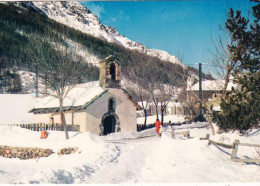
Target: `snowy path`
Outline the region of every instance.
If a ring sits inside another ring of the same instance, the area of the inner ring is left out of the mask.
[[[132,183],[209,183],[260,182],[260,165],[242,163],[230,161],[231,149],[222,149],[212,145],[209,146],[207,140],[199,140],[200,137],[204,137],[210,131],[206,128],[199,128],[189,129],[191,133],[191,139],[187,139],[181,135],[177,135],[175,139],[170,138],[168,133],[163,133],[161,138],[156,136],[126,140],[122,138],[126,136],[131,137],[132,135],[125,133],[120,136],[113,136],[109,139],[88,133],[76,133],[70,132],[70,140],[65,140],[63,132],[55,131],[51,131],[47,139],[42,141],[39,137],[40,133],[16,127],[0,127],[0,145],[51,148],[56,152],[60,149],[66,147],[79,147],[80,151],[75,154],[60,156],[55,153],[46,158],[26,160],[0,158],[0,184],[30,184],[34,183],[47,184],[64,184],[105,183],[115,184]],[[248,136],[240,136],[235,133],[225,133],[211,138],[214,140],[230,144],[236,139],[253,144],[260,144],[260,130],[255,130]],[[238,153],[238,158],[255,157],[256,150],[253,148],[239,148]]]
[[[146,159],[153,153],[151,153],[154,149],[155,144],[159,143],[160,138],[156,136],[157,137],[152,137],[137,139],[124,140],[112,142],[116,145],[119,150],[118,157],[106,165],[103,166],[101,171],[91,177],[87,181],[87,183],[109,183],[113,184],[122,183],[137,183],[140,178],[141,170],[146,168]]]
[[[260,182],[260,165],[247,165],[242,163],[238,163],[230,161],[230,155],[231,151],[226,151],[226,149],[220,149],[212,145],[209,147],[207,141],[201,141],[195,138],[189,140],[185,138],[180,137],[177,139],[173,140],[167,136],[163,136],[162,138],[154,137],[144,138],[132,140],[126,140],[114,142],[120,152],[115,160],[103,165],[101,170],[90,177],[85,181],[88,183],[141,183],[174,183],[178,182],[183,183],[191,183],[198,182],[202,183],[207,182],[211,183],[224,182]]]

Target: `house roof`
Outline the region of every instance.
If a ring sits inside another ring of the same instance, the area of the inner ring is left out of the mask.
[[[99,98],[103,96],[108,90],[99,86],[99,81],[93,81],[95,82],[91,82],[77,85],[69,92],[67,96],[64,100],[63,107],[64,111],[77,110],[81,110],[85,109]],[[46,97],[37,99],[38,104],[31,110],[28,112],[39,113],[49,113],[58,112],[60,111],[58,99],[49,96]],[[137,108],[138,110],[142,108],[134,101],[131,96],[126,90],[122,89],[124,93],[128,94],[129,96],[128,95],[129,100],[133,102],[133,103]]]
[[[224,80],[217,79],[219,80],[208,80],[202,81],[202,91],[219,91],[223,90],[224,84]],[[187,88],[186,91],[199,91],[199,82],[198,82],[192,86]],[[227,90],[230,91],[232,90],[232,87],[236,88],[237,85],[232,82],[232,80],[228,83]]]

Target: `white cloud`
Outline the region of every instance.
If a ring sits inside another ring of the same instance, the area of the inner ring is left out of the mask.
[[[105,13],[106,12],[103,6],[98,5],[91,3],[86,3],[87,8],[94,14],[99,18],[101,18],[101,14]]]

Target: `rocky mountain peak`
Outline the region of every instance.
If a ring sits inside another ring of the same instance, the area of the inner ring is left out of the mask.
[[[122,35],[114,28],[105,25],[100,22],[97,16],[93,14],[90,10],[82,5],[78,2],[74,1],[69,2],[68,0],[64,2],[31,2],[31,6],[39,10],[50,18],[56,21],[79,30],[83,32],[104,40],[109,42],[116,43],[126,48],[140,52],[146,54],[150,56],[157,57],[164,61],[168,61],[179,64],[184,66],[175,56],[171,56],[168,52],[160,50],[154,49],[150,49],[146,47],[142,44],[138,42],[132,41],[126,37]]]

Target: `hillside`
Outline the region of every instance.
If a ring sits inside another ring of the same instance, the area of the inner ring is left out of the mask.
[[[164,61],[167,61],[178,64],[183,65],[175,56],[172,56],[167,52],[155,49],[150,49],[146,47],[142,44],[138,42],[132,41],[126,37],[120,34],[116,29],[117,28],[112,28],[101,23],[97,16],[93,14],[90,10],[82,5],[78,2],[34,2],[29,5],[37,10],[40,10],[41,13],[58,22],[66,25],[70,27],[75,28],[78,30],[111,43],[115,43],[128,49],[137,51],[144,54],[149,55],[147,56],[157,57]]]
[[[81,49],[78,54],[83,57],[83,62],[87,63],[89,62],[96,65],[88,65],[89,72],[88,73],[88,80],[98,80],[98,73],[97,62],[110,55],[114,55],[120,61],[122,68],[122,76],[130,81],[131,79],[129,72],[130,69],[139,69],[145,66],[149,68],[146,69],[148,76],[158,72],[162,72],[163,82],[177,86],[182,86],[188,74],[197,72],[197,69],[187,68],[183,74],[183,65],[167,61],[138,52],[135,50],[128,49],[113,42],[108,42],[104,40],[90,35],[50,19],[38,8],[27,3],[0,3],[0,39],[1,43],[0,48],[0,57],[2,68],[13,66],[26,70],[34,71],[33,59],[28,52],[28,48],[33,44],[31,39],[32,37],[41,38],[55,37],[58,33],[62,33],[67,39],[63,41],[72,47],[76,46]],[[41,39],[38,40],[38,45],[42,45]]]

